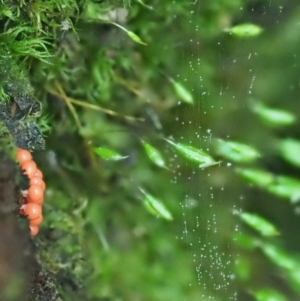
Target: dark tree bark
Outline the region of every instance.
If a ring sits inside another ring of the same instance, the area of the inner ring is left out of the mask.
[[[25,301],[29,300],[29,294],[32,284],[32,275],[34,270],[37,269],[37,263],[34,254],[34,248],[29,234],[28,223],[27,219],[21,219],[18,215],[18,200],[19,190],[17,185],[18,173],[18,165],[6,154],[4,142],[1,142],[0,161],[0,301]]]

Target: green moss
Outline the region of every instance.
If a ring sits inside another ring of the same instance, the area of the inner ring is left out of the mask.
[[[210,169],[209,177],[195,165],[177,159],[177,152],[166,145],[164,138],[173,137],[176,142],[203,149],[217,161],[222,154],[211,154],[210,133],[224,138],[231,130],[233,140],[258,150],[263,155],[256,164],[279,170],[284,163],[274,158],[276,133],[264,132],[246,108],[247,98],[236,100],[243,88],[248,91],[253,75],[260,66],[265,72],[270,53],[260,60],[267,49],[271,49],[273,60],[278,47],[269,47],[268,41],[257,50],[264,37],[253,42],[235,41],[225,30],[242,20],[246,22],[253,19],[252,4],[264,11],[270,7],[262,1],[225,0],[215,1],[130,1],[64,0],[34,1],[13,0],[0,2],[0,138],[13,155],[14,145],[33,150],[45,150],[34,154],[44,174],[47,187],[44,208],[44,221],[38,236],[34,240],[42,269],[34,277],[31,300],[156,300],[196,300],[207,293],[202,282],[206,284],[212,279],[229,282],[230,265],[220,272],[219,265],[212,266],[201,256],[213,250],[204,248],[215,244],[219,257],[215,260],[232,262],[230,245],[232,232],[237,222],[230,212],[237,195],[244,195],[244,187],[233,188],[234,176],[220,165]],[[279,89],[278,78],[292,84],[290,91],[297,87],[297,60],[290,53],[298,53],[298,46],[287,47],[281,40],[283,35],[278,35],[281,44],[289,49],[290,66],[282,59],[287,77],[270,68],[270,76],[262,76],[254,84],[263,96],[269,87]],[[150,215],[141,204],[140,187],[163,203],[173,216],[174,222],[167,223]],[[141,145],[141,140],[155,146],[166,160],[162,170],[153,164]],[[92,150],[97,147],[113,149],[126,159],[116,162],[110,162],[97,157]],[[271,205],[265,206],[265,200],[252,205],[256,210],[276,214],[278,199],[270,199]],[[256,276],[258,283],[274,283],[253,259],[253,266],[260,271]],[[210,299],[222,300],[226,297],[222,289],[210,291]],[[212,210],[219,230],[215,233],[209,232]],[[270,94],[265,95],[265,99],[289,99],[284,95]],[[220,191],[226,184],[230,189],[225,202]],[[252,268],[252,254],[243,254],[246,263]],[[182,236],[183,226],[182,220],[193,229]],[[292,111],[298,106],[295,93],[290,102]],[[43,131],[51,129],[45,149]],[[247,288],[255,285],[248,270]],[[290,36],[297,26],[292,22],[287,28]],[[295,177],[297,172],[285,167],[283,174],[292,172]],[[173,81],[181,87],[180,94],[172,85]],[[297,141],[298,132],[287,132]],[[248,127],[235,127],[242,120]],[[195,269],[208,272],[197,276]],[[281,223],[291,225],[287,216]],[[136,34],[146,45],[137,43]],[[288,241],[293,245],[295,231]],[[262,149],[269,144],[272,151]],[[273,137],[268,144],[266,137]],[[257,242],[253,237],[253,249]],[[281,107],[289,106],[285,101]]]
[[[7,128],[4,124],[4,123],[0,121],[0,129],[1,149],[4,148],[10,147],[10,148],[14,145],[12,136]]]

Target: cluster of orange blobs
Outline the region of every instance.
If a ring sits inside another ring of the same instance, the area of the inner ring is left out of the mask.
[[[17,148],[17,159],[23,172],[29,179],[29,186],[28,190],[21,191],[22,199],[22,204],[19,210],[20,214],[27,216],[29,222],[30,232],[31,236],[35,236],[39,230],[39,225],[43,222],[42,208],[41,206],[44,200],[44,193],[46,186],[43,180],[43,176],[42,172],[38,169],[36,164],[33,160],[30,152],[24,149]]]

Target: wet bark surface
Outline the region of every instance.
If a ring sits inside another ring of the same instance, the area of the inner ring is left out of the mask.
[[[19,190],[17,185],[18,173],[19,172],[17,164],[7,155],[5,151],[0,151],[0,301],[25,301],[29,300],[29,293],[31,285],[33,272],[38,266],[34,254],[34,247],[30,237],[28,226],[28,222],[25,217],[22,221],[18,214],[18,198]]]

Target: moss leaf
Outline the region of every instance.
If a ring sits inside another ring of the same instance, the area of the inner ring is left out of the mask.
[[[242,220],[244,222],[249,226],[260,233],[261,235],[266,236],[275,236],[279,234],[279,232],[275,226],[265,219],[255,214],[245,212],[240,214],[240,217]]]
[[[146,152],[147,155],[152,162],[156,165],[160,167],[166,167],[164,159],[161,154],[158,150],[148,143],[147,143],[144,141],[142,141],[142,143]]]
[[[117,161],[122,160],[127,158],[129,156],[123,156],[116,152],[116,151],[106,148],[98,147],[93,149],[96,154],[103,159],[111,161]]]
[[[199,167],[201,168],[205,168],[214,165],[218,164],[221,162],[216,162],[211,156],[202,150],[196,148],[192,146],[179,143],[175,143],[171,141],[166,139],[166,141],[175,147],[175,149],[187,159],[194,162],[199,163]]]

